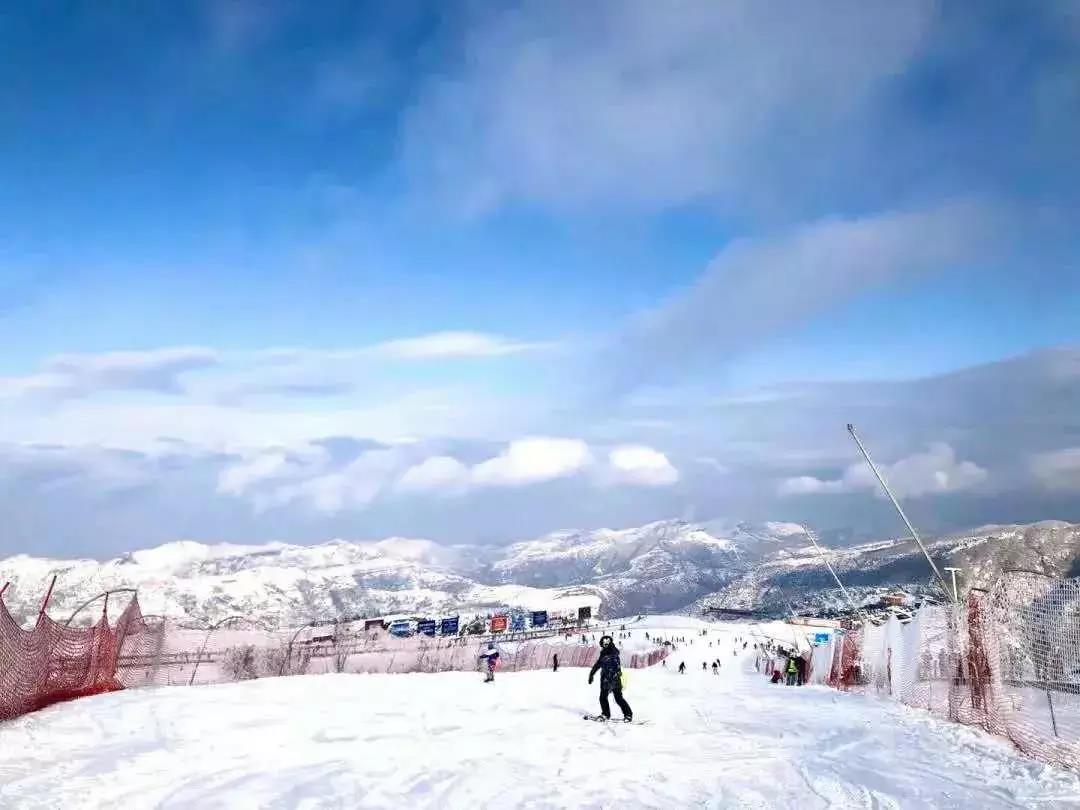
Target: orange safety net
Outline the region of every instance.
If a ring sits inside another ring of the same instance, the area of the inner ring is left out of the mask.
[[[106,609],[91,628],[73,628],[57,622],[42,613],[33,629],[25,630],[14,619],[0,599],[0,720],[8,719],[64,700],[116,690],[123,687],[116,677],[117,661],[121,642],[129,627],[142,624],[137,600],[133,599],[114,627],[110,627]]]

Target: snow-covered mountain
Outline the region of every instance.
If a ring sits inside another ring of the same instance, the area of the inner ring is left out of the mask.
[[[106,561],[45,559],[21,555],[0,561],[0,583],[11,580],[3,599],[18,619],[33,619],[53,572],[59,576],[48,612],[63,619],[86,600],[109,588],[137,588],[145,611],[212,622],[236,614],[257,618],[270,625],[295,625],[318,619],[413,612],[466,611],[510,604],[539,609],[568,608],[581,593],[600,597],[608,614],[679,610],[691,605],[782,611],[789,600],[799,608],[820,610],[843,606],[841,595],[802,526],[786,523],[690,523],[668,520],[632,529],[561,532],[503,547],[442,546],[425,540],[393,538],[376,542],[333,541],[309,547],[278,543],[257,546],[209,545],[183,540]],[[962,568],[961,587],[989,585],[1002,568],[1028,568],[1060,576],[1075,573],[1080,553],[1080,525],[1048,522],[1022,526],[993,526],[929,541],[938,563]],[[911,540],[888,540],[828,552],[835,568],[860,599],[873,597],[898,586],[913,592],[929,585],[927,564]],[[80,614],[80,620],[95,616],[96,607]]]
[[[1080,524],[1046,521],[1027,525],[988,526],[927,541],[928,550],[938,566],[959,568],[958,587],[962,592],[971,587],[990,588],[1001,571],[1023,569],[1059,577],[1080,575]],[[753,608],[783,613],[789,601],[798,610],[845,610],[849,605],[823,562],[822,553],[808,543],[796,542],[764,554],[760,561],[714,593],[697,600],[697,607]],[[829,560],[857,603],[874,601],[888,591],[899,589],[912,593],[932,593],[937,590],[925,558],[911,538],[882,541],[827,551]]]
[[[59,575],[48,612],[56,618],[64,618],[85,601],[107,589],[137,588],[144,612],[213,622],[234,614],[254,617],[269,625],[296,625],[319,619],[438,610],[450,607],[477,608],[508,603],[558,608],[559,597],[579,589],[537,589],[507,584],[483,584],[460,572],[477,566],[468,549],[447,548],[424,540],[396,538],[370,543],[337,540],[309,547],[277,543],[260,546],[208,545],[188,541],[176,542],[106,561],[42,559],[21,555],[0,561],[0,582],[12,581],[3,598],[15,616],[23,620],[36,614],[52,574]],[[80,615],[80,619],[97,616],[93,609]]]

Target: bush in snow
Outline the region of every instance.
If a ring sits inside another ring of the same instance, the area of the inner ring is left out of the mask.
[[[257,662],[256,650],[254,645],[241,645],[227,648],[224,653],[222,664],[222,669],[226,676],[235,681],[254,679],[259,677]]]

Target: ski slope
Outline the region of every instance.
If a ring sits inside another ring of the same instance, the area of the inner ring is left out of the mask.
[[[640,645],[644,630],[694,640],[673,654],[666,667],[630,672],[626,695],[644,726],[585,722],[580,715],[597,710],[597,686],[588,686],[586,669],[498,674],[494,684],[484,685],[479,674],[325,675],[269,679],[226,685],[131,690],[67,703],[0,725],[0,807],[7,808],[607,808],[956,808],[1075,807],[1080,801],[1080,776],[1018,757],[1008,743],[901,706],[815,687],[775,687],[753,672],[751,659],[732,655],[734,633],[749,637],[745,625],[712,625],[707,639],[669,617],[637,624],[628,646]],[[719,657],[724,665],[719,676],[701,670],[701,662]],[[687,662],[687,675],[676,674],[679,661]]]

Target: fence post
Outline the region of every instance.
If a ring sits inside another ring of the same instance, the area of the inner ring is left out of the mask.
[[[57,575],[54,575],[41,606],[38,619],[38,624],[40,624],[45,615],[46,608],[50,600],[57,577]]]
[[[1051,692],[1047,683],[1046,694],[1049,708],[1052,722],[1052,726],[1055,737],[1059,737],[1056,721],[1056,717]]]

